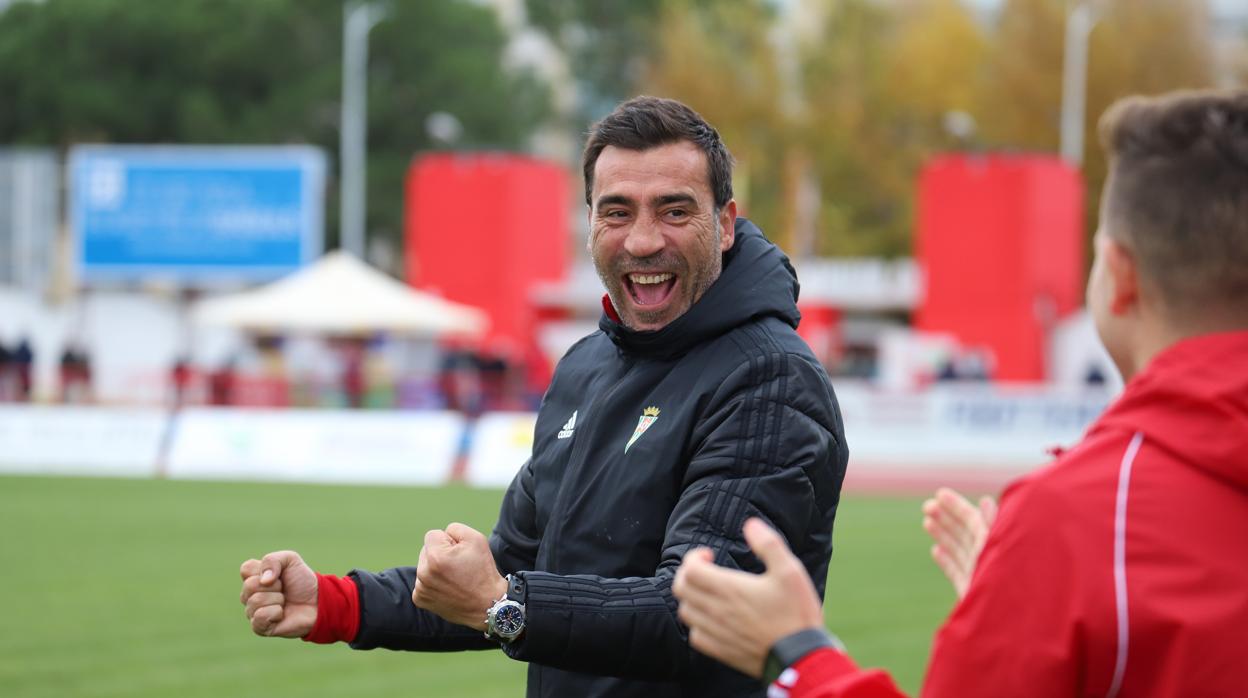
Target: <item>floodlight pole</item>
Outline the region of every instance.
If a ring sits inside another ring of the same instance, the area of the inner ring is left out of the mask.
[[[367,92],[368,35],[371,29],[386,17],[388,10],[384,4],[353,0],[344,4],[342,92],[340,135],[340,247],[364,260],[365,250],[365,239]]]
[[[1082,168],[1084,147],[1084,125],[1086,106],[1086,91],[1089,35],[1102,15],[1101,4],[1095,0],[1079,0],[1068,14],[1066,23],[1063,68],[1060,139],[1061,158],[1076,168]]]

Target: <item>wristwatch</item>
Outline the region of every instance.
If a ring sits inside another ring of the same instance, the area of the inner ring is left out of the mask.
[[[507,643],[512,642],[522,634],[525,628],[525,587],[524,580],[514,575],[507,575],[507,592],[487,610],[485,637]]]
[[[788,635],[780,639],[771,647],[764,664],[762,679],[765,684],[772,684],[789,667],[811,652],[826,647],[844,651],[844,646],[836,636],[821,628],[808,628]]]

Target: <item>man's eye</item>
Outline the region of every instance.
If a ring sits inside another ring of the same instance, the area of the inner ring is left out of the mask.
[[[670,218],[682,218],[688,216],[687,211],[680,209],[674,209],[666,212],[666,216]]]

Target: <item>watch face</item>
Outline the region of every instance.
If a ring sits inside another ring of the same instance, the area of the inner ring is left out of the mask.
[[[495,632],[504,637],[513,637],[521,632],[524,626],[524,613],[518,605],[507,604],[498,609],[495,615],[494,622]]]

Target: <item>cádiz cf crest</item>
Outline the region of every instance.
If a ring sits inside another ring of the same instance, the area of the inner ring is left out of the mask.
[[[626,454],[628,449],[644,434],[657,419],[660,413],[659,407],[650,406],[645,408],[633,433],[626,445],[624,450]]]

